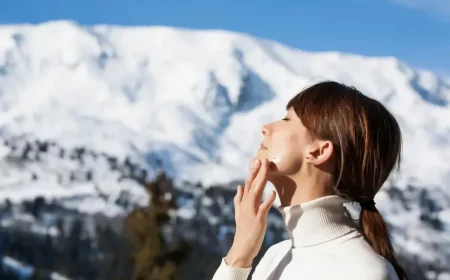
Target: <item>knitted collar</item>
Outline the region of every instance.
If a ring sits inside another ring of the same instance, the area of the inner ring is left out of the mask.
[[[332,240],[342,236],[355,230],[356,226],[353,221],[349,217],[343,204],[349,201],[337,195],[330,195],[300,204],[291,206],[280,206],[278,208],[282,215],[287,229],[291,238],[293,247],[299,247],[312,246]]]

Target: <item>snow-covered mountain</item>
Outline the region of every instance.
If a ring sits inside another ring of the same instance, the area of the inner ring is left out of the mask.
[[[395,242],[404,252],[420,256],[430,262],[450,256],[450,208],[450,168],[447,163],[450,153],[450,81],[426,71],[415,69],[393,57],[372,57],[334,52],[306,52],[271,41],[226,31],[203,31],[164,27],[82,26],[67,20],[33,25],[4,25],[0,27],[0,133],[4,143],[1,147],[0,199],[9,198],[15,201],[39,195],[63,199],[65,204],[86,211],[120,212],[115,203],[126,188],[137,202],[146,201],[145,194],[136,183],[119,180],[117,162],[127,170],[130,158],[136,159],[150,176],[161,166],[179,181],[201,182],[206,186],[243,179],[246,175],[248,162],[257,150],[261,139],[260,129],[263,124],[283,117],[286,101],[307,86],[324,79],[336,80],[356,87],[366,94],[383,102],[397,118],[402,128],[404,144],[402,170],[395,174],[375,199],[393,228]],[[31,154],[42,147],[38,142],[26,148],[35,139],[54,142],[37,161]],[[92,152],[79,156],[80,147]],[[439,250],[437,255],[430,251],[435,244]],[[72,154],[61,156],[60,151],[65,149]],[[99,200],[103,192],[109,195],[107,199]],[[69,179],[81,173],[80,180]],[[29,152],[24,159],[24,149]]]
[[[379,58],[333,52],[313,53],[295,49],[270,41],[224,31],[203,31],[158,27],[80,26],[72,22],[62,21],[35,25],[5,25],[0,28],[0,124],[4,135],[30,134],[42,139],[56,140],[63,146],[84,146],[121,157],[138,152],[162,156],[166,168],[179,178],[210,183],[242,178],[246,173],[247,162],[256,151],[261,138],[260,127],[266,122],[282,117],[286,101],[303,88],[321,79],[331,79],[354,85],[365,93],[382,101],[398,118],[403,130],[405,143],[402,182],[414,181],[430,185],[442,185],[450,180],[450,171],[444,160],[450,157],[450,108],[450,85],[432,73],[416,70],[392,57]]]

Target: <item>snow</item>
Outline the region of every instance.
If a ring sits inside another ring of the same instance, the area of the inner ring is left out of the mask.
[[[190,219],[194,217],[196,213],[195,209],[191,208],[182,208],[177,211],[177,215],[181,218],[186,219]]]
[[[21,35],[20,50],[29,50],[28,65],[39,65],[46,60],[46,71],[37,68],[16,92],[20,92],[16,107],[23,120],[21,130],[36,133],[45,138],[63,138],[65,144],[81,143],[117,152],[124,150],[131,137],[124,137],[125,131],[138,134],[132,142],[141,140],[145,149],[155,138],[174,143],[178,146],[189,143],[189,149],[201,154],[206,152],[197,150],[196,142],[190,140],[202,121],[200,130],[208,130],[217,125],[211,122],[213,110],[206,111],[202,103],[209,94],[216,94],[208,85],[214,82],[224,86],[232,106],[237,107],[244,74],[249,70],[266,83],[266,88],[278,95],[292,95],[316,77],[325,77],[359,85],[370,94],[386,95],[391,91],[401,92],[407,84],[408,76],[413,70],[399,68],[400,63],[392,58],[377,59],[334,53],[312,54],[288,48],[273,42],[258,40],[245,35],[222,32],[179,30],[161,27],[135,28],[96,26],[89,28],[79,26],[69,22],[50,22],[37,27],[24,25],[3,28],[5,38],[14,33]],[[438,86],[428,72],[419,77],[419,84],[434,89]],[[103,142],[95,139],[110,122],[115,123],[116,131],[109,131]],[[416,95],[406,95],[401,99],[404,109],[410,111],[406,105],[414,106]],[[254,112],[231,116],[239,123]],[[53,34],[59,34],[66,29],[63,36],[52,43]],[[232,140],[232,136],[225,132],[219,140]],[[18,46],[10,45],[9,52],[16,53]],[[38,120],[27,111],[39,115],[43,120]],[[24,60],[17,57],[17,69]],[[210,180],[200,173],[198,180]],[[81,139],[87,132],[92,136],[87,139]],[[220,171],[215,180],[223,180]],[[187,109],[186,113],[179,111],[185,105]],[[259,102],[257,94],[251,102]],[[14,77],[15,70],[5,78]],[[248,159],[248,155],[240,158],[243,162]],[[107,60],[100,63],[93,58]],[[110,142],[120,142],[126,145],[114,144]],[[209,164],[207,157],[200,157]],[[54,119],[61,120],[59,125]],[[181,174],[185,178],[189,175]],[[398,86],[391,82],[396,81]]]
[[[2,113],[0,119],[4,133],[11,134],[29,133],[43,139],[54,139],[66,146],[81,145],[120,156],[135,153],[166,151],[172,155],[163,163],[180,179],[200,181],[206,184],[242,178],[245,164],[256,150],[260,139],[259,129],[263,123],[280,117],[286,101],[306,86],[324,79],[333,79],[356,86],[368,95],[382,101],[399,118],[405,138],[404,176],[422,184],[443,185],[450,177],[450,172],[441,159],[450,156],[450,145],[448,140],[450,112],[449,108],[450,86],[448,82],[428,71],[414,69],[393,57],[371,57],[333,52],[313,53],[291,48],[272,41],[225,31],[203,31],[162,27],[82,26],[69,21],[55,21],[36,25],[6,25],[0,28],[0,39],[6,42],[0,48],[0,67],[2,74],[0,84]],[[202,171],[211,168],[212,173]],[[441,148],[434,148],[438,142]]]
[[[51,280],[70,280],[70,279],[66,277],[61,275],[61,274],[54,272],[52,272],[50,276]]]
[[[3,256],[3,258],[1,259],[3,267],[7,267],[7,270],[13,269],[14,270],[19,274],[19,277],[24,277],[24,278],[28,277],[32,275],[35,269],[31,266],[24,264],[20,262],[15,259],[8,256]]]
[[[8,265],[15,268],[21,268],[22,266],[22,264],[14,259],[7,256],[4,256],[3,258],[3,262]]]
[[[65,207],[75,209],[85,213],[103,213],[108,216],[113,216],[124,213],[124,209],[115,202],[126,193],[130,196],[130,201],[138,205],[145,205],[148,200],[148,196],[144,188],[135,181],[127,178],[122,178],[122,171],[112,169],[105,157],[97,154],[93,155],[88,151],[83,153],[78,159],[73,150],[64,150],[64,157],[60,156],[56,146],[48,148],[47,152],[41,152],[33,145],[33,141],[19,138],[11,140],[9,145],[0,145],[0,202],[7,198],[13,203],[18,203],[24,200],[32,200],[41,195],[46,201],[58,200]],[[27,156],[22,156],[28,145],[30,149]],[[90,171],[92,178],[86,178]],[[13,144],[17,149],[12,149]]]

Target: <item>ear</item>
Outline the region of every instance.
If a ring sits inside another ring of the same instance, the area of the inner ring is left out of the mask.
[[[305,157],[306,162],[308,162],[314,165],[320,165],[325,163],[331,159],[333,155],[334,150],[334,146],[332,142],[330,141],[316,140],[309,150]]]

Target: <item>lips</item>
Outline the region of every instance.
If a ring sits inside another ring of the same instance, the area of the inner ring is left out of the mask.
[[[260,145],[260,149],[263,150],[267,150],[267,148],[262,142]]]

